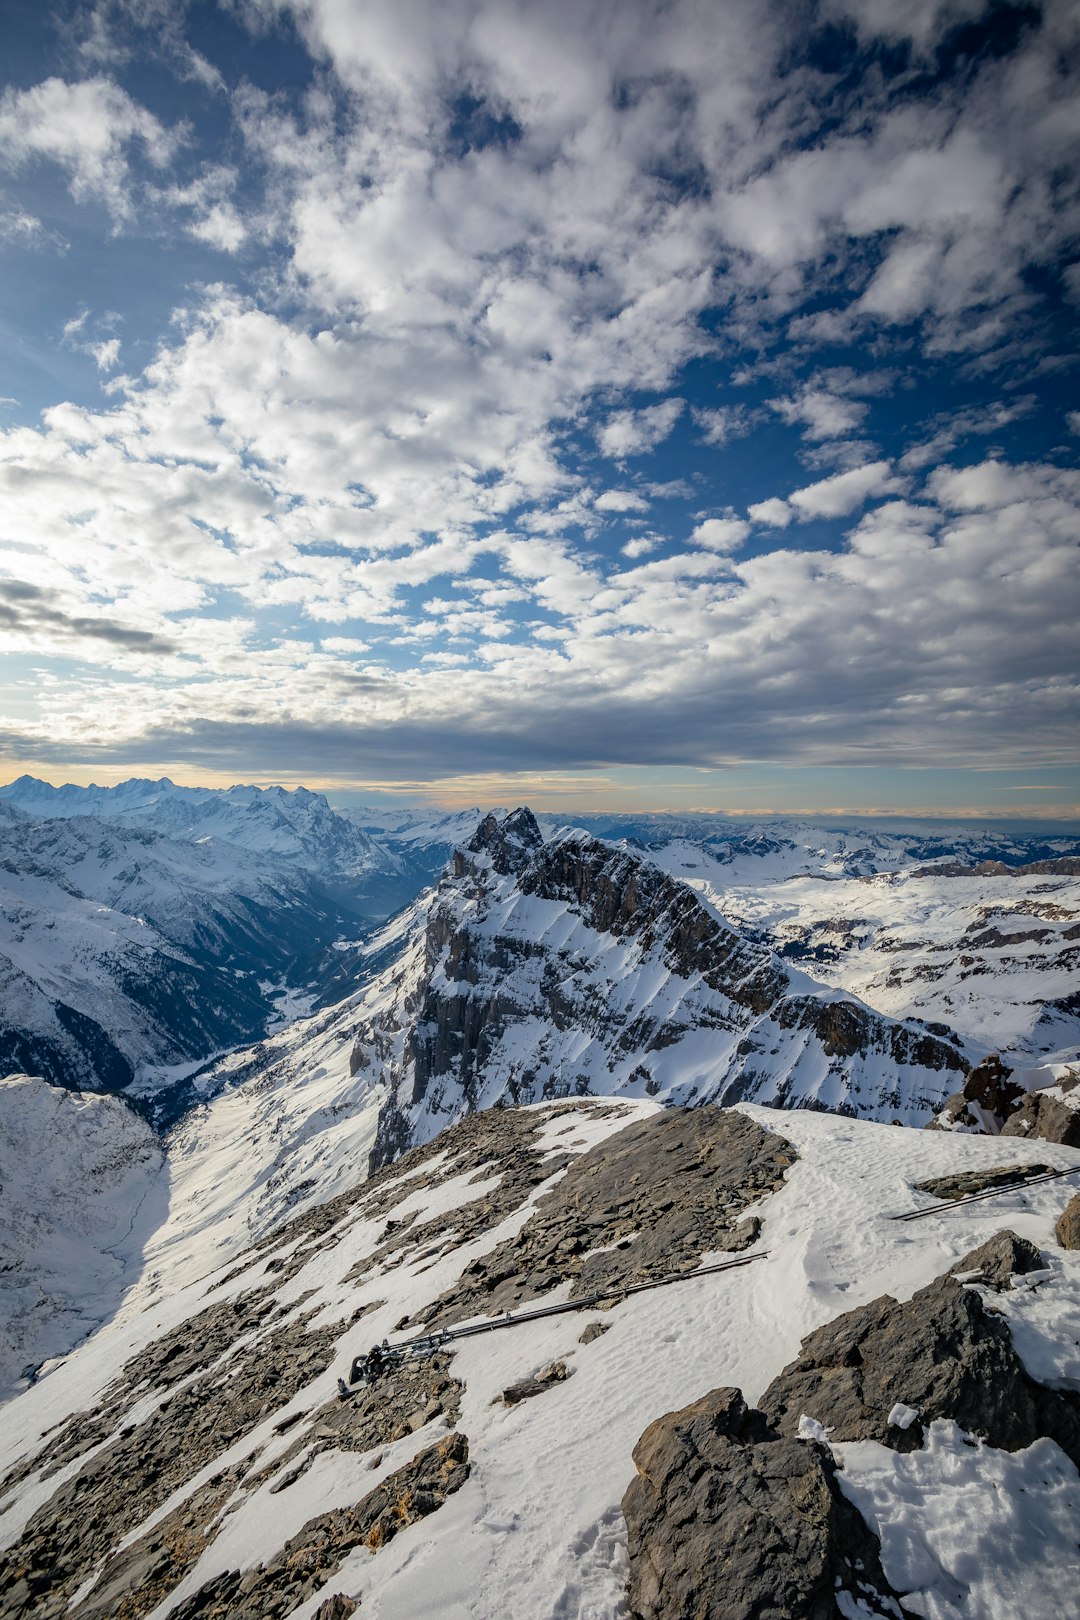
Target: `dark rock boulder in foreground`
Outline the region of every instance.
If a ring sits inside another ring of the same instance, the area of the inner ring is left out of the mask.
[[[631,1570],[629,1596],[632,1620],[835,1620],[838,1594],[849,1593],[848,1613],[895,1616],[902,1611],[880,1565],[880,1543],[841,1491],[829,1446],[805,1435],[804,1415],[824,1426],[833,1442],[873,1439],[901,1452],[920,1448],[926,1423],[942,1417],[1010,1452],[1024,1448],[1046,1435],[1076,1462],[1080,1460],[1080,1395],[1046,1387],[1028,1376],[1015,1352],[1008,1324],[966,1280],[1001,1292],[1015,1275],[1041,1269],[1042,1257],[1032,1243],[1002,1230],[903,1305],[886,1296],[845,1314],[807,1336],[799,1355],[768,1387],[757,1410],[748,1409],[738,1389],[721,1388],[649,1425],[633,1452],[637,1475],[623,1498]]]
[[[760,1412],[748,1408],[738,1389],[723,1388],[649,1425],[632,1454],[638,1474],[623,1497],[631,1568],[629,1608],[636,1620],[835,1620],[839,1590],[863,1601],[862,1614],[899,1613],[880,1566],[879,1543],[838,1488],[835,1464],[827,1448],[817,1442],[777,1437]]]
[[[834,1442],[872,1439],[901,1452],[920,1448],[924,1425],[938,1418],[955,1420],[963,1429],[1006,1451],[1022,1450],[1044,1435],[1056,1441],[1072,1460],[1080,1465],[1080,1394],[1048,1388],[1028,1376],[1014,1348],[1008,1322],[986,1305],[978,1292],[958,1279],[997,1283],[1011,1251],[1016,1272],[1030,1269],[1031,1246],[1005,1231],[963,1259],[951,1274],[938,1278],[903,1304],[885,1295],[822,1326],[804,1340],[799,1357],[771,1383],[760,1402],[767,1419],[781,1434],[794,1435],[804,1414],[824,1425]],[[895,1410],[900,1405],[918,1414],[903,1427]]]

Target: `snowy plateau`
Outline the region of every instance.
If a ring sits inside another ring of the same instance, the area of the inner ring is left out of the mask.
[[[650,816],[586,818],[334,810],[319,793],[130,782],[116,789],[54,789],[25,778],[1,790],[0,1095],[0,1615],[110,1620],[345,1616],[630,1620],[926,1615],[931,1620],[1060,1620],[1077,1612],[1080,1567],[1080,841],[1066,836],[912,826],[898,830]],[[365,1382],[353,1361],[386,1340],[382,1367]]]

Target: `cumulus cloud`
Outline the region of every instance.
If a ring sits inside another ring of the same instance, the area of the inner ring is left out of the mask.
[[[596,511],[619,513],[644,513],[650,509],[650,500],[638,491],[623,489],[610,489],[605,491],[596,498],[594,504]]]
[[[17,171],[35,160],[49,160],[59,165],[67,174],[72,195],[79,201],[97,199],[119,220],[133,213],[129,153],[136,144],[151,164],[160,169],[170,161],[180,137],[177,131],[167,129],[154,115],[106,77],[96,77],[71,84],[54,77],[25,90],[6,89],[0,97],[0,163]]]
[[[862,518],[843,551],[774,550],[739,562],[699,552],[641,564],[600,583],[566,549],[544,541],[539,555],[508,541],[512,566],[537,598],[565,615],[555,640],[490,648],[477,664],[440,653],[402,678],[377,667],[345,666],[298,646],[247,652],[211,690],[176,681],[166,690],[115,686],[79,696],[78,711],[62,689],[45,692],[53,747],[66,728],[85,727],[99,756],[215,760],[240,753],[266,769],[327,770],[345,761],[375,776],[514,767],[601,766],[614,762],[711,764],[734,757],[807,762],[1011,763],[1033,756],[1064,761],[1072,748],[1062,723],[1075,712],[1076,517],[1080,506],[1080,475],[1050,466],[984,466],[935,472],[941,502],[888,500]]]
[[[750,533],[750,523],[730,515],[723,518],[709,518],[696,525],[691,534],[691,541],[706,549],[717,552],[732,552],[738,550]]]
[[[653,449],[670,435],[684,407],[684,400],[673,398],[639,410],[624,410],[613,413],[597,429],[596,437],[601,450],[606,456],[615,459],[641,455]]]
[[[775,528],[783,528],[790,524],[794,515],[792,508],[784,499],[777,497],[770,497],[760,502],[748,505],[748,514],[753,522]]]
[[[148,167],[171,228],[228,255],[235,284],[183,289],[175,319],[140,376],[114,379],[104,406],[63,401],[0,437],[0,564],[16,575],[29,545],[41,599],[6,603],[34,647],[79,647],[80,691],[46,684],[32,729],[40,747],[96,749],[113,757],[246,758],[322,771],[338,758],[369,773],[662,759],[902,757],[1062,744],[1072,711],[1063,623],[1073,613],[1065,537],[1076,494],[1043,466],[1009,467],[1005,450],[963,470],[943,465],[969,434],[996,434],[1021,418],[1022,401],[930,419],[894,466],[875,445],[873,377],[842,372],[816,344],[864,342],[862,363],[914,382],[927,355],[1016,364],[1039,339],[1039,289],[1079,226],[1066,23],[1052,6],[1006,53],[977,53],[926,91],[913,89],[963,5],[835,4],[847,41],[908,40],[918,74],[807,69],[802,5],[472,0],[248,2],[235,16],[294,19],[318,67],[302,95],[239,84],[219,105],[233,141],[179,169],[180,135],[107,78],[129,46],[102,0],[92,78],[7,92],[0,102],[0,155],[26,183],[36,161],[59,164],[74,193],[130,225]],[[105,370],[120,362],[115,332],[89,312],[69,332]],[[801,432],[798,461],[775,456],[781,421]],[[136,681],[113,678],[113,648],[140,664]],[[600,459],[641,462],[606,489]],[[766,446],[709,456],[760,428]],[[784,532],[813,519],[813,552]],[[837,625],[858,626],[839,655]],[[650,532],[622,537],[647,512]]]
[[[835,475],[795,491],[787,499],[801,519],[845,517],[860,506],[872,495],[879,495],[902,487],[902,481],[893,475],[889,461],[877,461]]]

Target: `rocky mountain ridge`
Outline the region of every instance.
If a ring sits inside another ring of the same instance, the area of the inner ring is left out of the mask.
[[[960,1045],[942,1028],[882,1018],[863,1004],[829,991],[723,922],[689,889],[631,850],[610,848],[583,832],[564,830],[545,841],[531,813],[521,809],[502,819],[487,817],[424,912],[398,965],[385,971],[399,988],[391,1009],[369,1019],[360,1000],[352,1070],[388,1082],[374,1162],[383,1163],[470,1110],[572,1094],[652,1096],[677,1104],[755,1100],[778,1106],[811,1106],[877,1118],[928,1119],[967,1068]]]
[[[403,1620],[515,1613],[681,1620],[696,1607],[711,1620],[772,1611],[791,1620],[895,1614],[901,1596],[925,1611],[1004,1620],[1019,1582],[1029,1620],[1059,1617],[1074,1579],[1079,1370],[1069,1325],[1080,1305],[1080,1261],[1053,1241],[1065,1182],[897,1226],[888,1216],[927,1201],[915,1184],[928,1174],[985,1173],[1003,1144],[958,1134],[916,1132],[805,1111],[658,1108],[654,1103],[580,1099],[474,1114],[366,1181],[354,1152],[353,1181],[231,1255],[215,1255],[213,1227],[204,1229],[190,1280],[164,1282],[152,1264],[111,1322],[4,1410],[9,1450],[0,1484],[0,1614],[8,1620],[339,1618],[364,1607]],[[335,1388],[356,1353],[386,1335],[397,1344],[425,1326],[489,1320],[494,1331],[400,1361],[341,1401]],[[614,1292],[608,1304],[506,1326],[505,1310],[587,1294],[599,1275]],[[695,1277],[700,1262],[729,1246],[754,1259],[739,1270]],[[1077,1152],[1040,1145],[1044,1156],[1080,1169]],[[1009,1147],[1018,1164],[1034,1163],[1034,1143]],[[643,1279],[664,1285],[621,1295]]]

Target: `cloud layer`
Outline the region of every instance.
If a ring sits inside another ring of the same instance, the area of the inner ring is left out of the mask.
[[[184,760],[224,769],[431,778],[469,771],[728,761],[1058,763],[1074,758],[1079,477],[1055,443],[1070,430],[1063,412],[1038,454],[1008,455],[996,440],[1039,414],[1030,377],[1064,364],[1056,315],[1071,291],[1069,245],[1080,229],[1074,60],[1080,17],[1064,0],[1033,12],[966,5],[829,5],[490,0],[247,1],[245,26],[303,70],[295,90],[276,90],[188,45],[178,22],[159,46],[191,99],[182,116],[136,93],[150,38],[120,34],[115,7],[88,11],[81,72],[54,73],[0,95],[9,251],[39,248],[54,226],[32,210],[33,175],[52,171],[105,236],[185,238],[220,256],[218,278],[183,289],[150,363],[125,373],[124,311],[85,310],[73,288],[69,335],[108,380],[98,401],[63,401],[0,434],[0,621],[18,680],[5,722],[10,752],[63,760]],[[965,402],[943,410],[925,381],[943,367],[967,380]]]

